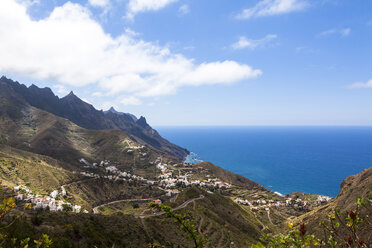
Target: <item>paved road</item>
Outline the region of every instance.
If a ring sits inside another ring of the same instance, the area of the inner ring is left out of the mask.
[[[94,214],[98,214],[99,213],[98,208],[109,205],[122,202],[127,202],[144,201],[152,201],[157,199],[159,198],[148,198],[146,199],[127,199],[114,201],[100,205],[93,208],[93,212]]]
[[[173,211],[178,210],[184,208],[189,204],[197,200],[203,199],[204,197],[204,195],[200,195],[199,197],[188,200],[177,207],[172,209]],[[147,214],[135,215],[135,217],[140,218],[145,218],[149,217],[158,216],[165,214],[165,212],[156,212],[158,213]]]

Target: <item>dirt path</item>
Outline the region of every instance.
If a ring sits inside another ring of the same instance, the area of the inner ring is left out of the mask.
[[[199,197],[188,200],[177,207],[172,209],[174,211],[187,207],[189,204],[197,200],[203,199],[204,197],[204,195],[200,195]],[[156,212],[158,213],[146,214],[135,215],[135,217],[140,218],[144,218],[156,216],[160,216],[166,213],[164,212]]]
[[[202,233],[201,229],[203,224],[204,219],[202,215],[198,226],[198,230],[199,234],[203,234]]]
[[[148,237],[151,237],[151,235],[149,234],[147,226],[144,219],[143,218],[139,219],[141,220],[141,225],[142,223],[145,232]]]
[[[268,218],[270,222],[270,223],[274,225],[271,219],[270,214],[270,210],[268,210],[267,213]]]
[[[117,203],[123,202],[127,202],[144,201],[152,201],[158,199],[156,198],[148,198],[146,199],[130,199],[118,200],[110,202],[97,206],[93,208],[93,212],[94,214],[98,214],[99,213],[98,209],[101,207]]]

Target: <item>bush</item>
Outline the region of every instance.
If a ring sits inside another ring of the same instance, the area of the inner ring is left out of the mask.
[[[73,210],[72,206],[71,206],[67,204],[64,204],[62,205],[63,209],[64,212],[68,212]]]
[[[0,228],[0,247],[21,247],[25,248],[29,247],[44,248],[49,248],[53,243],[50,239],[48,235],[42,234],[40,238],[32,242],[30,237],[24,236],[27,235],[26,229],[28,229],[25,222],[20,220],[20,216],[18,216],[9,223],[6,223],[5,226]],[[7,215],[9,211],[15,207],[15,198],[8,198],[3,201],[3,204],[0,204],[0,221],[4,220],[5,216]]]
[[[363,231],[361,227],[362,225],[367,223],[369,230],[372,230],[372,223],[370,223],[368,214],[363,215],[360,210],[364,207],[367,211],[367,213],[371,211],[372,204],[372,200],[369,199],[357,198],[355,209],[351,210],[347,213],[341,214],[340,209],[335,209],[333,214],[330,215],[327,221],[320,223],[325,235],[322,237],[307,234],[306,226],[302,222],[298,230],[293,229],[293,224],[289,224],[290,230],[287,234],[280,234],[276,236],[264,235],[258,243],[251,246],[253,248],[277,247],[279,248],[296,247],[300,248],[323,247],[328,247],[332,248],[341,247],[351,247],[368,248],[372,244],[367,244],[367,241],[362,236],[361,231]]]
[[[31,221],[33,225],[38,226],[40,226],[42,223],[43,222],[41,218],[40,218],[38,213],[37,213],[31,217]]]

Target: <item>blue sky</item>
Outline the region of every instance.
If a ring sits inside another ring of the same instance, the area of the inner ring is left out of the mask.
[[[99,109],[114,106],[117,110],[145,116],[151,125],[372,125],[372,12],[372,1],[363,0],[229,0],[210,1],[190,0],[82,0],[78,1],[42,0],[0,0],[0,73],[24,83],[50,87],[61,97],[72,90],[79,96]]]

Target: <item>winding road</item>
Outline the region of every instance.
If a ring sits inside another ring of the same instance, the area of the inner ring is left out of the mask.
[[[200,195],[199,197],[188,200],[183,203],[177,207],[176,207],[171,210],[175,211],[184,208],[194,201],[199,200],[204,198],[204,195]],[[156,212],[158,213],[146,214],[135,215],[136,218],[144,218],[156,216],[160,216],[166,213],[164,212]]]
[[[156,199],[158,198],[150,198],[146,199],[131,199],[119,200],[107,203],[97,206],[93,208],[93,212],[94,214],[98,214],[100,212],[97,210],[101,207],[117,203],[124,202],[144,201],[151,201]],[[199,200],[204,198],[204,195],[200,195],[199,197],[191,199],[186,201],[180,205],[172,209],[174,211],[184,208],[194,201]],[[147,214],[133,215],[137,218],[145,218],[157,216],[160,216],[166,213],[164,212],[156,212],[158,213]]]
[[[122,202],[128,202],[145,201],[152,201],[158,199],[156,198],[148,198],[146,199],[127,199],[114,201],[100,205],[93,208],[93,212],[94,214],[98,214],[99,213],[98,208],[109,205]]]

